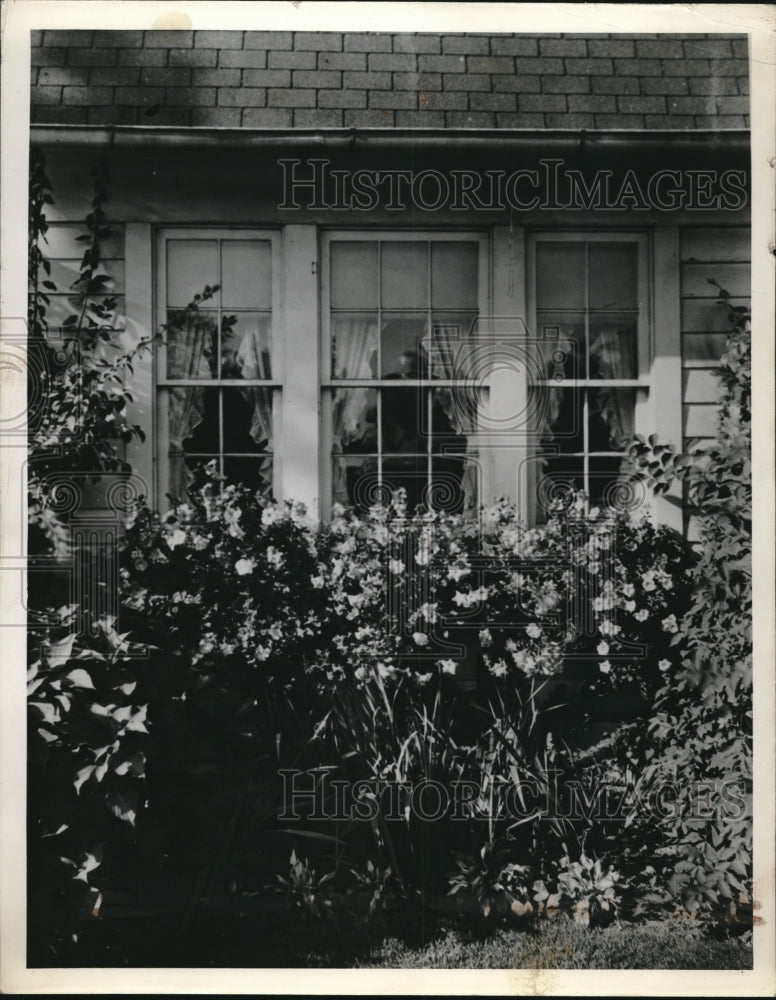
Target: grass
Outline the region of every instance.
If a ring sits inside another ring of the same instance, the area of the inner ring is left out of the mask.
[[[357,964],[360,968],[497,969],[752,969],[752,947],[738,939],[714,940],[697,927],[678,922],[655,925],[614,925],[604,929],[590,929],[565,920],[543,922],[533,931],[499,930],[486,939],[478,939],[452,928],[421,948],[412,948],[395,938],[387,940],[364,961]]]
[[[369,922],[359,918],[311,923],[291,914],[266,921],[247,918],[198,921],[184,931],[177,922],[115,921],[93,922],[71,964],[96,966],[298,968],[537,969],[720,969],[744,970],[752,968],[751,934],[736,938],[681,919],[651,924],[614,924],[606,928],[587,928],[564,918],[487,931],[484,926],[428,913],[420,920],[407,919],[406,913]]]

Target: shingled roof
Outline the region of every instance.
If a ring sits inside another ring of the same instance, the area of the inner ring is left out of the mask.
[[[368,128],[727,130],[749,127],[747,37],[739,34],[615,35],[414,34],[224,31],[44,31],[32,32],[32,123],[50,124],[198,126],[260,128]]]

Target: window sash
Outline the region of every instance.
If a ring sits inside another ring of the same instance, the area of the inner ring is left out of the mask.
[[[331,302],[331,246],[337,242],[417,243],[474,243],[477,247],[477,271],[478,281],[477,314],[480,318],[489,316],[490,286],[490,249],[489,236],[480,230],[434,231],[333,230],[321,232],[321,333],[319,382],[321,395],[321,452],[320,503],[323,516],[329,517],[333,500],[333,464],[347,457],[334,454],[333,404],[335,392],[340,389],[366,388],[378,391],[400,388],[429,390],[428,406],[432,406],[430,390],[457,387],[459,380],[447,378],[431,378],[403,379],[385,378],[381,370],[381,358],[378,365],[381,377],[335,379],[332,373],[332,318],[355,313],[360,310],[333,309]],[[444,453],[432,454],[432,436],[428,438],[424,449],[409,453],[382,452],[382,405],[378,405],[377,450],[364,455],[375,459],[381,481],[383,458],[415,458],[426,461],[428,480],[432,481],[432,461],[446,457]],[[374,313],[377,323],[377,351],[381,355],[380,318],[385,313],[398,312],[431,318],[436,313],[463,313],[469,310],[433,309],[431,295],[427,294],[426,308],[384,309],[380,290],[380,273],[378,269],[378,295]],[[470,440],[470,451],[480,454],[476,432]],[[486,497],[491,485],[484,481],[478,484]],[[487,478],[488,466],[485,462],[483,477]],[[429,266],[428,282],[430,287],[431,270]]]
[[[609,388],[635,389],[634,420],[636,433],[645,429],[644,422],[648,412],[650,389],[650,370],[654,348],[651,333],[649,287],[650,266],[648,237],[646,233],[615,231],[539,231],[529,234],[527,240],[527,311],[530,325],[539,340],[537,296],[538,279],[537,243],[575,244],[618,243],[635,245],[637,249],[637,291],[636,356],[638,365],[637,378],[590,378],[589,373],[590,355],[589,324],[591,313],[607,312],[589,307],[589,252],[585,253],[585,290],[584,307],[579,309],[563,308],[544,310],[561,315],[585,314],[585,349],[584,374],[581,378],[539,379],[534,384],[545,388],[578,389],[581,393],[583,450],[547,452],[547,459],[581,461],[584,489],[590,494],[591,477],[590,460],[597,458],[627,457],[627,452],[591,450],[589,446],[589,395],[591,391]],[[527,513],[531,523],[536,521],[536,492],[533,488],[528,491],[530,509]],[[536,461],[532,463],[535,481],[544,474]],[[537,441],[533,449],[535,460],[542,456],[541,446]]]
[[[215,311],[219,328],[221,315],[239,315],[248,312],[270,313],[270,351],[272,379],[199,378],[167,377],[167,349],[163,341],[154,348],[153,379],[153,400],[156,427],[154,437],[157,502],[163,507],[170,487],[170,457],[169,394],[174,388],[208,389],[213,390],[258,387],[272,392],[272,412],[273,446],[271,451],[250,453],[223,451],[223,429],[219,426],[219,467],[223,469],[224,461],[232,458],[249,457],[258,461],[271,457],[273,489],[277,489],[277,457],[281,415],[281,395],[284,382],[283,365],[284,360],[280,335],[282,310],[281,281],[281,243],[279,230],[197,226],[191,227],[160,228],[156,233],[155,245],[156,329],[160,328],[173,308],[168,302],[167,243],[177,240],[217,242],[218,271],[222,268],[221,245],[223,241],[265,241],[270,243],[271,277],[271,309],[250,310],[245,307],[231,307],[209,300],[202,305],[202,312]],[[209,283],[218,283],[222,275],[216,274]],[[192,457],[202,457],[203,453],[185,452]],[[219,397],[219,414],[223,405]]]

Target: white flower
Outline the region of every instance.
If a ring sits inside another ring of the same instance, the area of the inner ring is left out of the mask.
[[[209,542],[208,538],[197,534],[193,538],[194,546],[195,550],[200,551],[204,550],[208,546]]]
[[[174,549],[179,545],[186,543],[186,533],[180,529],[176,529],[166,538],[169,548]]]
[[[634,596],[635,590],[633,583],[624,583],[621,588],[623,596],[630,598]]]
[[[450,659],[439,661],[439,665],[443,673],[450,674],[456,674],[457,665],[455,661]]]
[[[418,684],[423,685],[427,684],[432,678],[432,672],[421,674],[416,674],[415,676]]]
[[[654,591],[656,588],[654,571],[648,571],[642,575],[642,579],[643,589],[648,592]]]
[[[601,641],[597,647],[597,653],[602,656],[606,656],[609,651],[609,644],[605,641]]]
[[[428,636],[423,633],[415,632],[411,635],[415,644],[422,647],[428,645]]]
[[[498,677],[502,677],[506,675],[507,671],[507,664],[502,658],[488,668],[492,675]]]
[[[251,574],[255,567],[255,563],[253,559],[246,559],[245,558],[238,560],[235,564],[235,569],[237,574],[241,576]]]
[[[470,573],[470,568],[464,564],[457,563],[449,567],[447,574],[448,578],[456,582],[466,575]]]
[[[256,659],[263,661],[267,660],[270,654],[271,650],[264,646],[258,645],[255,652]]]
[[[660,671],[667,671],[671,666],[671,661],[665,659],[661,659],[658,664]]]
[[[543,634],[541,627],[535,624],[529,624],[526,629],[526,633],[530,638],[537,639],[541,638]]]
[[[267,560],[274,568],[280,568],[284,561],[284,556],[273,546],[268,546],[266,553]]]
[[[263,526],[270,526],[280,519],[281,515],[277,508],[270,506],[263,508],[261,518]]]
[[[399,575],[403,573],[405,568],[404,563],[399,560],[395,559],[391,559],[389,562],[389,571],[395,575]]]
[[[634,616],[637,621],[642,622],[648,619],[649,613],[647,609],[640,609],[636,611]]]
[[[492,643],[492,636],[489,630],[486,628],[479,631],[479,637],[480,643],[483,648],[489,647]]]
[[[599,663],[599,670],[603,673],[608,674],[611,670],[611,665],[608,660],[604,660]]]
[[[377,665],[377,671],[380,678],[385,679],[390,679],[394,677],[396,673],[396,667],[387,665],[385,663],[379,662]]]
[[[324,580],[323,576],[320,575],[311,577],[311,583],[315,589],[319,589],[323,588],[324,584]]]
[[[636,602],[633,600],[625,601],[624,608],[627,612],[633,612],[636,607]]]
[[[431,556],[430,546],[427,543],[421,542],[418,551],[415,555],[415,562],[419,565],[423,566],[429,563]]]
[[[678,627],[675,615],[671,614],[661,622],[663,630],[670,633],[678,633]]]

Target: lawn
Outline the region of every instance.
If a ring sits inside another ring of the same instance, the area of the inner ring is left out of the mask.
[[[521,926],[491,928],[456,917],[425,910],[411,916],[407,911],[387,913],[369,921],[354,912],[344,913],[336,920],[310,921],[297,912],[233,916],[224,913],[183,924],[172,916],[138,919],[88,921],[73,964],[127,967],[363,968],[596,969],[724,969],[743,970],[752,968],[751,932],[734,936],[718,927],[714,930],[685,918],[645,924],[618,923],[605,928],[589,928],[565,918],[535,921]]]
[[[412,948],[395,938],[386,940],[360,967],[368,968],[589,969],[747,969],[752,967],[752,947],[739,939],[715,940],[698,929],[679,922],[647,926],[623,925],[595,930],[560,920],[541,923],[534,932],[500,930],[483,940],[450,928],[422,948]]]

